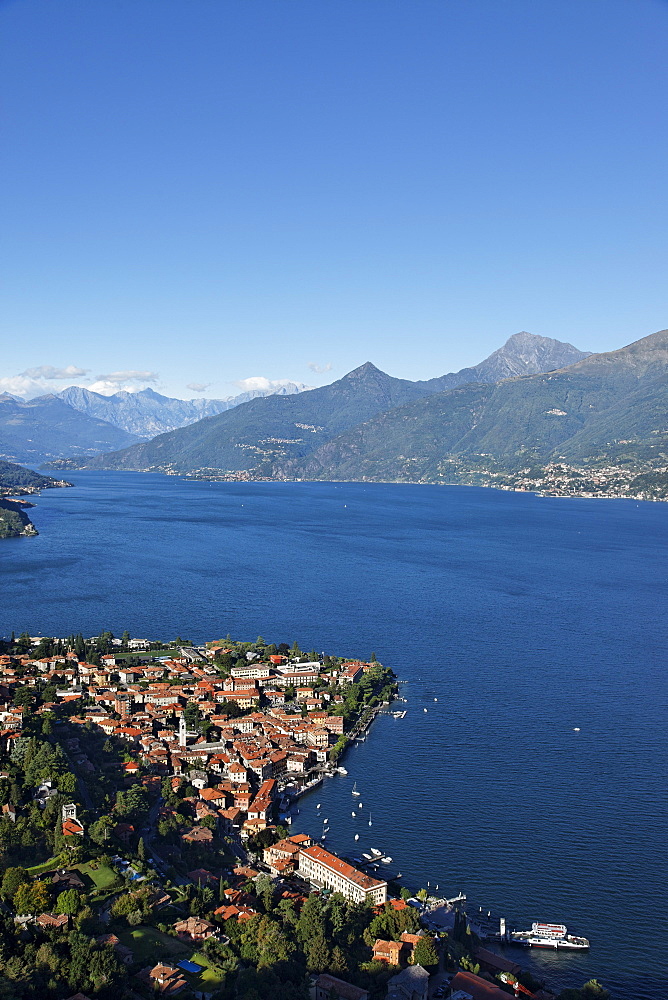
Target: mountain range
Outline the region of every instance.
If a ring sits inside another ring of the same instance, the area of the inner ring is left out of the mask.
[[[120,391],[108,397],[73,385],[56,394],[49,394],[28,400],[5,393],[0,396],[0,458],[36,464],[64,457],[88,456],[125,447],[141,440],[147,440],[160,433],[198,421],[206,416],[226,411],[251,399],[272,394],[288,394],[306,391],[310,388],[300,383],[286,383],[269,389],[253,390],[223,400],[208,399],[182,400],[163,396],[149,389],[134,393]]]
[[[125,431],[138,439],[149,439],[159,434],[188,425],[209,416],[224,412],[251,399],[273,395],[289,395],[306,391],[312,388],[301,383],[287,382],[277,387],[252,390],[222,399],[197,398],[186,400],[164,396],[149,388],[136,392],[121,391],[107,396],[80,387],[72,386],[58,393],[59,397],[79,412],[103,420]]]
[[[668,331],[661,331],[615,352],[591,355],[575,364],[551,372],[503,380],[495,384],[469,384],[416,401],[381,414],[323,444],[302,461],[285,463],[282,470],[285,476],[314,479],[457,481],[457,470],[496,469],[516,470],[529,465],[562,462],[594,466],[613,465],[632,468],[656,468],[668,466]]]
[[[65,455],[69,456],[86,455],[124,447],[138,440],[135,436],[100,419],[80,413],[56,395],[47,395],[26,401],[4,393],[0,398],[0,458],[31,464],[39,464]]]
[[[522,332],[511,337],[505,345],[477,366],[425,381],[414,382],[389,376],[368,362],[332,384],[297,395],[256,399],[214,416],[112,454],[101,455],[81,464],[85,468],[146,470],[161,469],[182,472],[198,470],[221,470],[225,472],[248,472],[257,477],[280,478],[301,478],[312,475],[335,442],[390,414],[401,413],[406,406],[426,406],[432,398],[444,398],[462,386],[477,386],[479,392],[505,378],[540,372],[580,362],[591,356],[568,344]]]

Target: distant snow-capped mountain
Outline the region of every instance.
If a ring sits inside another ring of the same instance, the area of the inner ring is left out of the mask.
[[[301,383],[288,382],[272,389],[252,390],[223,399],[196,398],[185,400],[163,396],[149,388],[136,392],[120,391],[108,397],[77,386],[70,386],[56,395],[77,411],[102,420],[139,438],[149,439],[168,431],[183,427],[207,417],[218,414],[257,397],[271,395],[290,395],[306,391],[312,388]]]

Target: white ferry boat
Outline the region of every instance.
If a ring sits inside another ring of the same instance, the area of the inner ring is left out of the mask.
[[[590,946],[588,939],[568,934],[566,925],[560,924],[554,924],[538,922],[534,922],[530,931],[513,931],[507,935],[508,942],[528,947],[546,948],[556,950],[560,949],[569,950],[588,950]]]

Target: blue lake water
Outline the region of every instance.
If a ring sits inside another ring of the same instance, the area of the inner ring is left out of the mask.
[[[329,817],[328,845],[344,854],[375,847],[389,853],[408,886],[436,885],[449,896],[460,890],[519,929],[536,919],[563,922],[593,942],[589,955],[512,952],[555,986],[578,985],[596,974],[620,1000],[648,1000],[668,994],[668,966],[665,950],[668,741],[666,584],[668,579],[668,505],[629,501],[559,500],[479,489],[357,484],[209,484],[156,475],[76,472],[76,489],[45,491],[31,515],[41,535],[0,543],[0,631],[97,634],[103,628],[149,638],[187,637],[193,641],[225,636],[276,641],[366,658],[373,651],[401,677],[407,718],[379,717],[366,742],[355,746],[344,760],[349,773],[302,800],[296,826],[319,833],[323,814]],[[363,806],[354,820],[350,790],[356,779]]]

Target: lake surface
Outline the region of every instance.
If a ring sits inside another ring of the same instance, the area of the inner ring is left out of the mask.
[[[589,955],[511,952],[560,988],[597,976],[622,1000],[648,1000],[668,994],[668,966],[665,950],[668,741],[666,584],[668,579],[668,505],[629,501],[563,500],[469,488],[349,484],[208,484],[152,474],[75,473],[76,489],[45,491],[31,515],[41,535],[0,543],[0,632],[97,635],[103,628],[149,638],[257,638],[366,658],[373,652],[402,678],[407,718],[379,717],[365,743],[356,744],[344,760],[349,773],[301,800],[296,826],[320,834],[323,814],[331,821],[327,845],[344,854],[375,847],[390,853],[409,887],[436,885],[448,896],[459,892],[523,929],[536,919],[560,922],[593,941]],[[363,807],[353,820],[351,789],[356,779]]]

